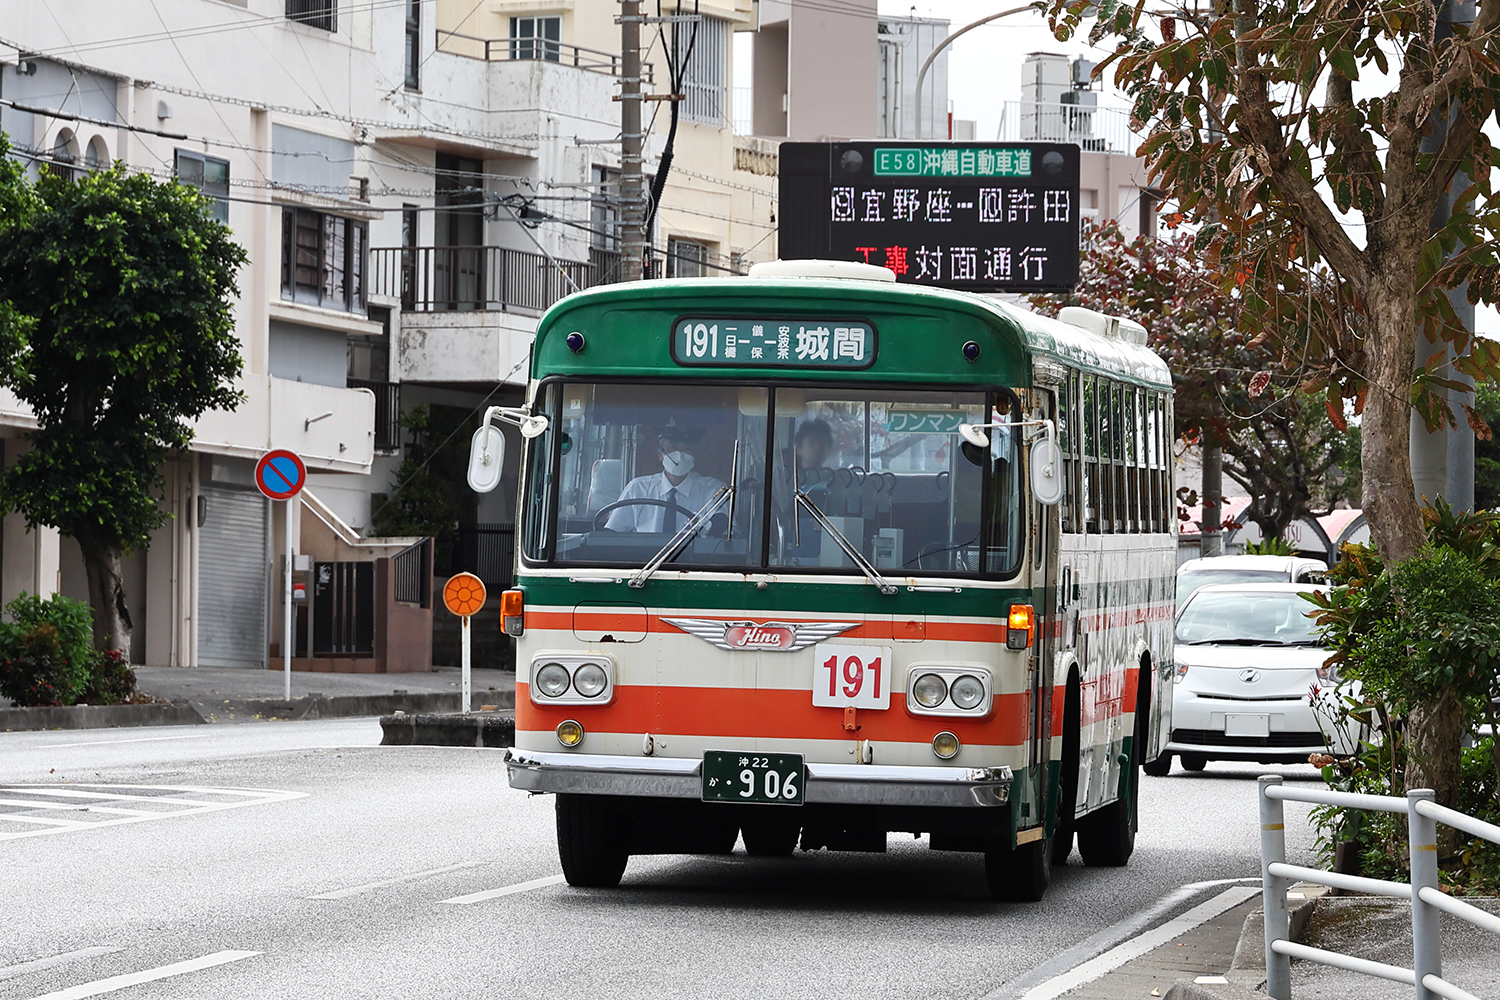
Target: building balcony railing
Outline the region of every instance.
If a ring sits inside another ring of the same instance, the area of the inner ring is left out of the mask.
[[[370,293],[398,299],[404,312],[496,310],[539,314],[573,291],[619,281],[619,253],[593,249],[589,263],[548,258],[544,255],[505,247],[453,247],[372,248],[370,252]]]
[[[1053,142],[1076,143],[1085,151],[1133,154],[1146,135],[1130,129],[1128,110],[1080,104],[1007,101],[1003,102],[998,140],[1002,142]]]
[[[348,377],[346,385],[350,388],[369,389],[375,396],[374,447],[377,452],[393,452],[399,450],[401,444],[400,429],[400,384]]]
[[[535,60],[564,65],[612,76],[621,76],[622,57],[617,54],[537,37],[489,39],[440,29],[437,33],[436,48],[441,52],[489,61],[516,61]],[[654,83],[652,63],[642,63],[642,81],[648,83]]]

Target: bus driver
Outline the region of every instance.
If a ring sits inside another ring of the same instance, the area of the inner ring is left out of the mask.
[[[668,426],[659,434],[657,451],[663,467],[663,472],[635,478],[627,484],[619,498],[621,502],[640,499],[664,501],[668,506],[653,504],[629,504],[612,511],[605,526],[612,531],[675,534],[689,518],[690,514],[704,507],[717,491],[725,486],[721,480],[694,472],[697,433],[684,428]]]

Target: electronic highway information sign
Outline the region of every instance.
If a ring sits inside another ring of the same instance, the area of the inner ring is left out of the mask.
[[[1061,143],[908,143],[895,142],[787,143],[780,146],[778,224],[779,256],[784,259],[820,258],[858,261],[889,267],[901,282],[977,291],[1052,291],[1072,289],[1078,280],[1080,147]]]

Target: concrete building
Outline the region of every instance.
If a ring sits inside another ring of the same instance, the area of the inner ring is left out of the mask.
[[[916,119],[916,86],[922,65],[948,34],[950,21],[939,19],[882,17],[877,24],[878,54],[876,88],[877,109],[876,138],[929,139],[968,141],[974,138],[971,122],[954,122],[949,111],[948,90],[948,67],[950,48],[944,48],[933,62],[923,82],[920,135]]]

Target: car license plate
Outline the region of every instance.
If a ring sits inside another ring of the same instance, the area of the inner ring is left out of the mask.
[[[1264,738],[1269,736],[1269,715],[1256,715],[1226,714],[1225,719],[1225,735],[1229,737],[1251,737]]]
[[[805,771],[803,756],[799,754],[716,751],[705,751],[702,772],[702,799],[706,801],[799,805],[803,804]]]

